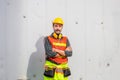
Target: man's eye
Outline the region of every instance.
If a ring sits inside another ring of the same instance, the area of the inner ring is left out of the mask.
[[[57,24],[56,26],[58,26]]]

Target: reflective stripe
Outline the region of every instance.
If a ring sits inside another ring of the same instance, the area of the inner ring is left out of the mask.
[[[65,43],[61,43],[53,42],[53,45],[58,46],[62,46],[66,47],[66,44]]]

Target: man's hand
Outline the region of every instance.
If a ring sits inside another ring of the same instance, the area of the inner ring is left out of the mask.
[[[53,52],[57,52],[60,56],[66,56],[64,51],[62,50],[57,49],[53,48],[52,49]]]
[[[72,48],[70,46],[66,48],[66,51],[72,51]]]
[[[57,52],[58,53],[57,50],[58,49],[52,48],[52,49],[53,52]],[[62,55],[58,54],[57,53],[55,57],[60,57]]]
[[[55,56],[60,56],[65,57],[66,56],[65,51],[69,51],[72,51],[72,48],[70,46],[66,48],[64,52],[63,50],[61,50],[53,48],[52,49],[53,52],[57,52],[59,54]]]

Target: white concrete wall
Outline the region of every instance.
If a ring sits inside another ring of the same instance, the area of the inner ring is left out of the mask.
[[[5,31],[4,27],[5,23],[5,18],[4,20],[5,15],[4,12],[5,14],[5,6],[4,1],[2,1],[0,0],[0,80],[5,80],[5,74],[6,76],[5,67],[6,69],[5,62],[5,43],[4,39],[5,41],[5,36],[4,31]],[[2,3],[2,4],[1,5],[1,3]]]
[[[45,56],[44,51],[43,40],[45,36],[51,34],[52,30],[52,24],[51,22],[55,17],[60,16],[64,19],[65,25],[64,24],[63,34],[67,36],[69,36],[68,37],[73,48],[73,56],[69,58],[69,64],[71,68],[72,74],[69,78],[69,80],[120,80],[120,68],[119,70],[120,65],[119,60],[120,62],[119,56],[120,58],[120,26],[120,0],[0,0],[0,80],[43,80],[42,73],[43,75],[43,70],[44,58]]]

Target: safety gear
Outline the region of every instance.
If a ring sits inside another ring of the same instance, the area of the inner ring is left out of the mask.
[[[67,37],[62,36],[64,37],[60,38],[62,39],[58,41],[58,39],[56,39],[50,36],[48,36],[48,39],[50,43],[52,46],[52,48],[59,49],[64,51],[66,49],[67,41]],[[63,64],[68,62],[68,58],[66,57],[61,56],[59,57],[49,57],[46,59],[57,64]]]
[[[58,65],[47,60],[46,61],[44,66],[46,67],[46,66],[50,68],[52,68],[56,67],[57,69],[55,71],[54,77],[49,77],[44,75],[44,80],[68,80],[68,77],[64,77],[63,71],[62,73],[60,69],[65,68],[69,67],[68,66],[68,63],[64,64],[62,64]]]
[[[55,32],[52,34],[54,38],[59,39],[61,39],[62,38],[62,34],[61,33],[57,35]]]
[[[64,75],[64,77],[67,77],[71,75],[71,72],[69,67],[61,68],[60,68],[53,66],[54,67],[45,66],[45,70],[44,75],[48,77],[54,77],[55,72],[58,73],[60,73]]]
[[[63,18],[58,17],[53,20],[53,24],[58,23],[58,24],[62,24],[63,26],[64,22],[62,19]]]

